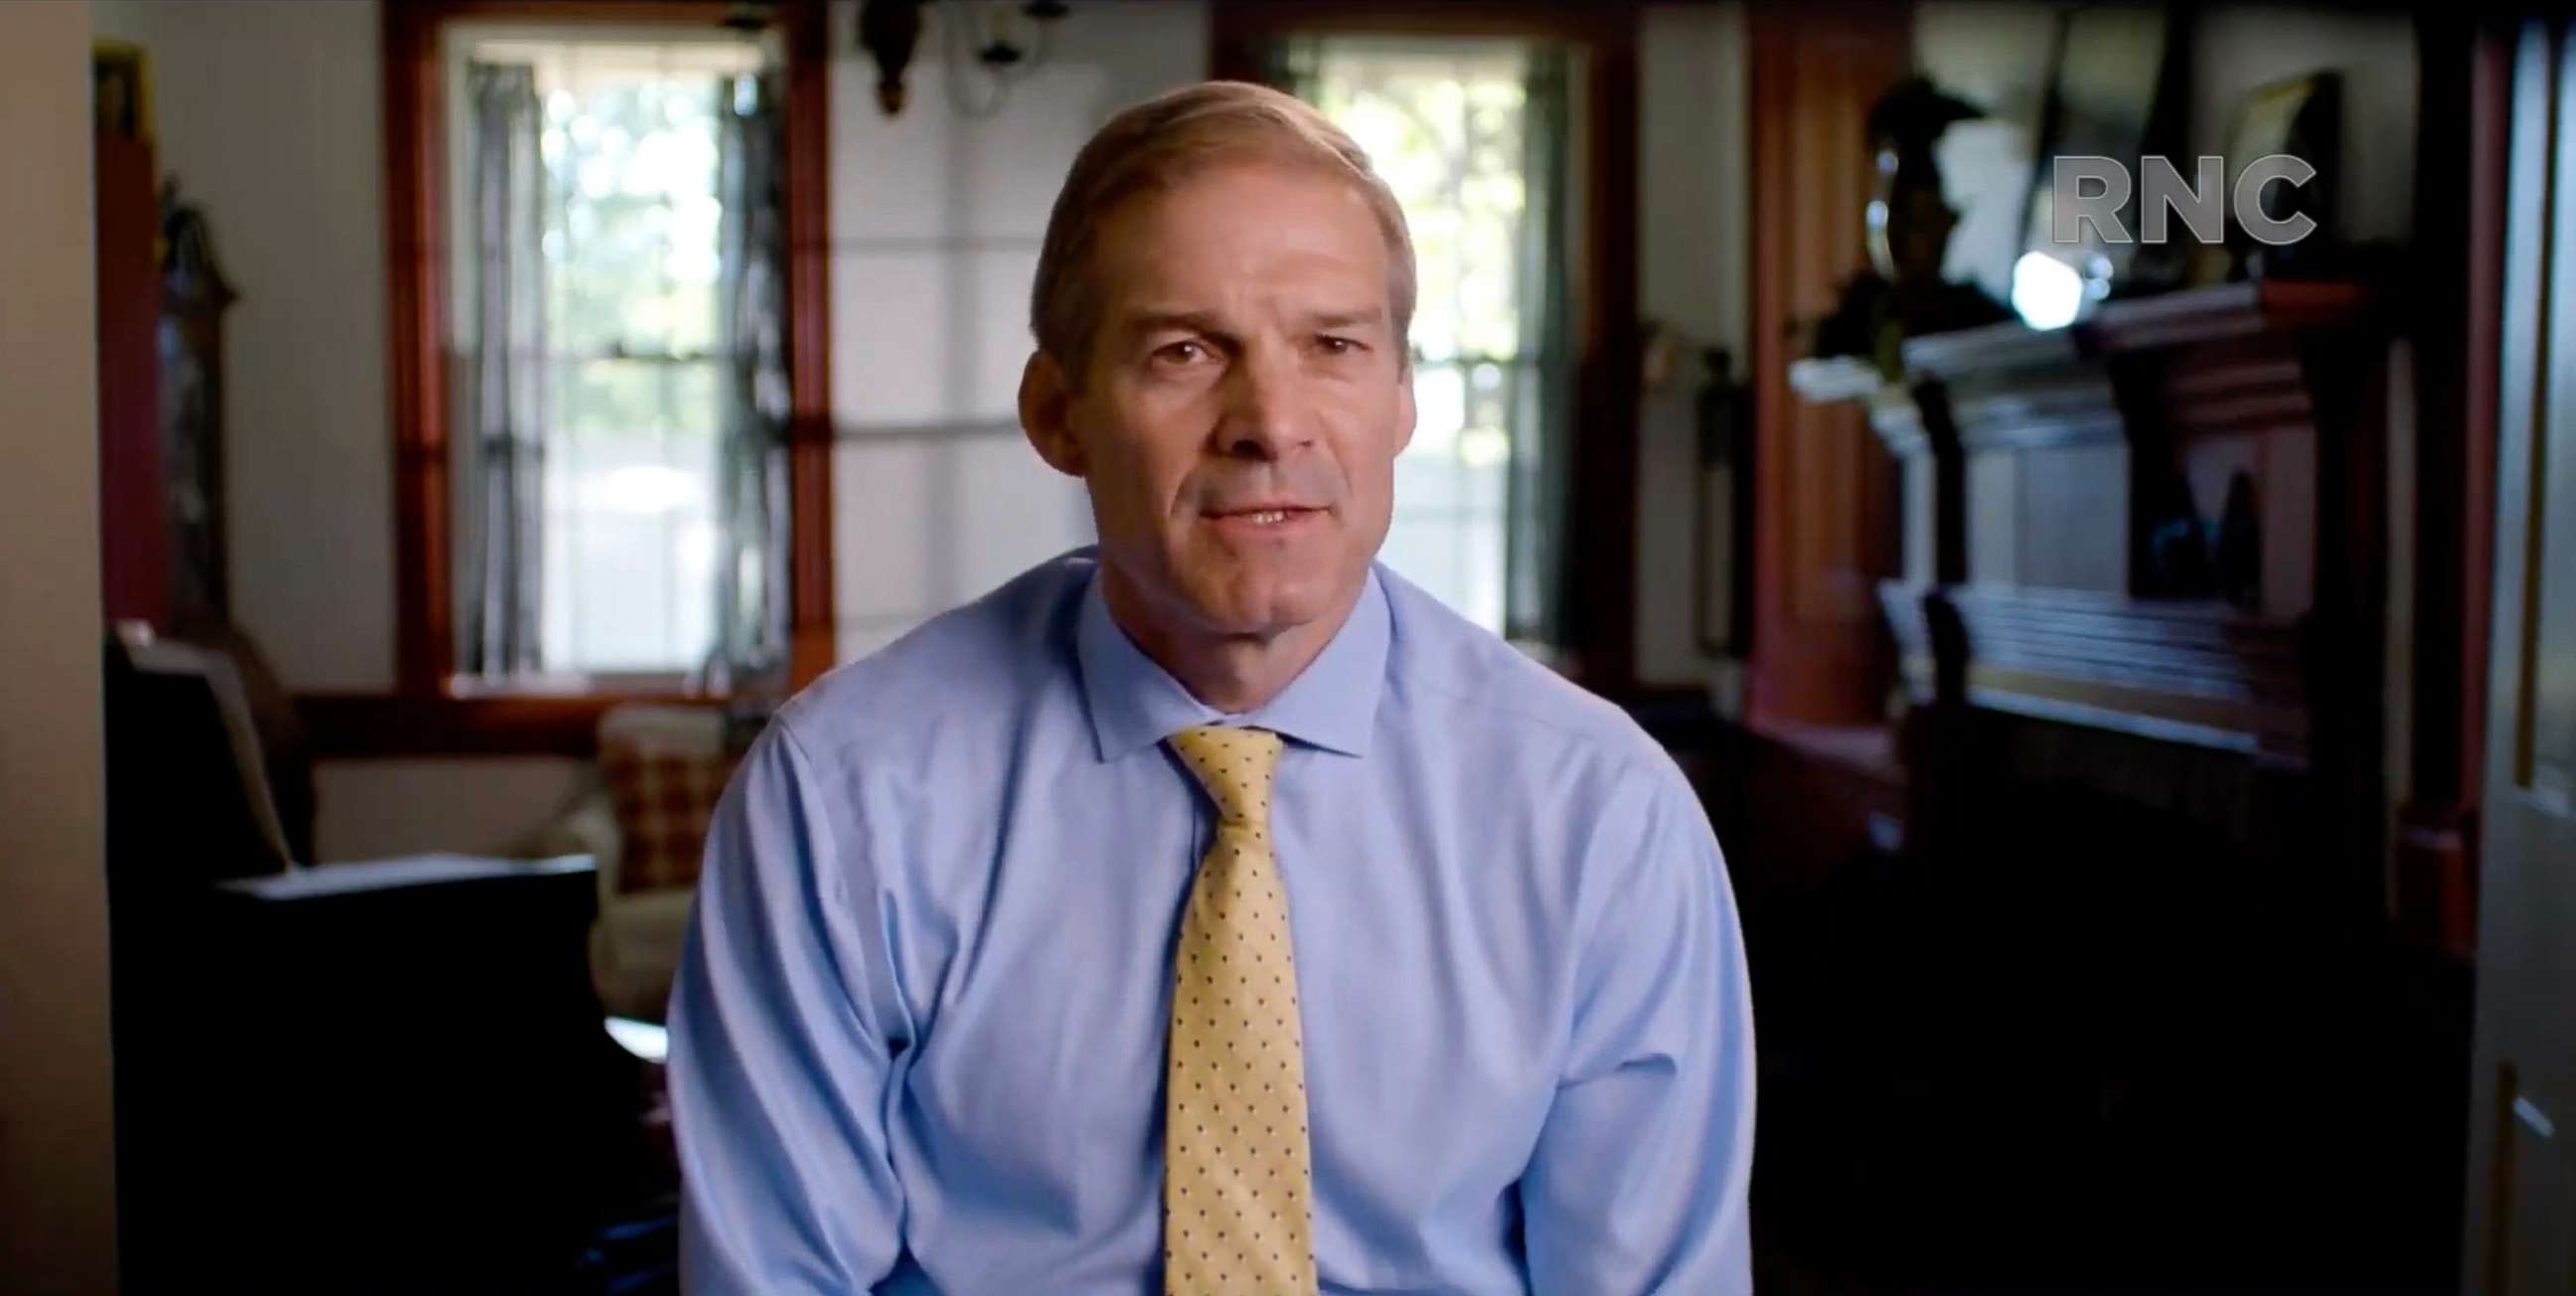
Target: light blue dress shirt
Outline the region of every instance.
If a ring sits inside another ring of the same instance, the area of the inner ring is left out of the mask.
[[[1739,916],[1704,809],[1672,760],[1620,710],[1568,684],[1380,565],[1330,645],[1268,705],[1240,716],[1212,712],[1136,648],[1108,615],[1089,548],[1058,557],[815,684],[782,710],[749,755],[717,812],[671,1008],[670,1088],[683,1173],[682,1263],[689,1290],[714,1293],[939,1293],[943,1296],[1159,1296],[1165,1044],[1178,918],[1213,821],[1207,800],[1161,739],[1191,724],[1250,724],[1285,735],[1270,820],[1293,929],[1309,1091],[1314,1245],[1323,1293],[1725,1294],[1749,1291],[1747,1197],[1754,1132],[1754,1035]]]

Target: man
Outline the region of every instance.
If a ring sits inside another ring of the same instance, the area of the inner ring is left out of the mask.
[[[1414,267],[1403,215],[1350,140],[1297,100],[1244,84],[1180,89],[1113,118],[1080,153],[1054,209],[1037,273],[1021,421],[1043,459],[1087,484],[1099,537],[821,681],[781,710],[718,811],[672,1012],[671,1084],[685,1184],[683,1267],[695,1291],[1037,1296],[1335,1293],[1730,1293],[1749,1289],[1746,1206],[1753,1126],[1752,1012],[1736,912],[1707,818],[1673,762],[1618,710],[1561,681],[1373,561],[1390,521],[1393,466],[1415,420],[1406,343]]]

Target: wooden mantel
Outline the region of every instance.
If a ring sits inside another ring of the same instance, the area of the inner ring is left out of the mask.
[[[2348,281],[2255,281],[2220,285],[2110,303],[2065,329],[2041,331],[2013,322],[1910,339],[1902,349],[1908,370],[1944,379],[1982,370],[2021,367],[2034,360],[2067,353],[2099,357],[2265,336],[2365,327],[2380,314],[2381,295],[2370,285]]]
[[[2378,803],[2385,550],[2385,299],[2369,285],[2351,282],[2236,283],[2108,304],[2068,329],[2043,332],[2011,323],[1913,339],[1902,348],[1907,380],[1867,393],[1872,426],[1903,466],[1906,508],[1903,575],[1879,588],[1912,707],[1907,744],[1924,828],[1958,814],[1959,772],[1981,759],[1964,735],[2003,718],[2071,725],[2258,763],[2267,770],[2332,786],[2340,820]],[[2260,541],[2245,547],[2226,597],[2196,581],[2188,557],[2192,516],[2205,554],[2230,489],[2249,490]]]

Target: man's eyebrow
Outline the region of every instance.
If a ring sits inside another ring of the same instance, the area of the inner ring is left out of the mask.
[[[1231,333],[1216,313],[1210,311],[1149,308],[1130,312],[1120,322],[1120,328],[1132,334],[1140,335],[1166,331],[1186,331],[1221,337]],[[1383,324],[1388,317],[1383,307],[1357,307],[1353,308],[1330,308],[1309,312],[1299,317],[1302,327],[1315,330],[1335,330]]]
[[[1130,313],[1121,322],[1122,330],[1139,335],[1167,331],[1186,331],[1220,336],[1226,332],[1213,312],[1202,311],[1149,309]]]
[[[1305,326],[1318,330],[1336,330],[1383,324],[1388,319],[1385,309],[1379,307],[1322,310],[1304,316]]]

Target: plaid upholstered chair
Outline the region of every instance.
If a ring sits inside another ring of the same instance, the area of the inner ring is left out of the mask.
[[[709,819],[756,725],[714,706],[638,704],[616,707],[603,716],[598,729],[599,758],[605,789],[573,810],[560,827],[598,860],[599,905],[590,948],[594,983],[610,1012],[650,1021],[662,1020],[698,873]]]

